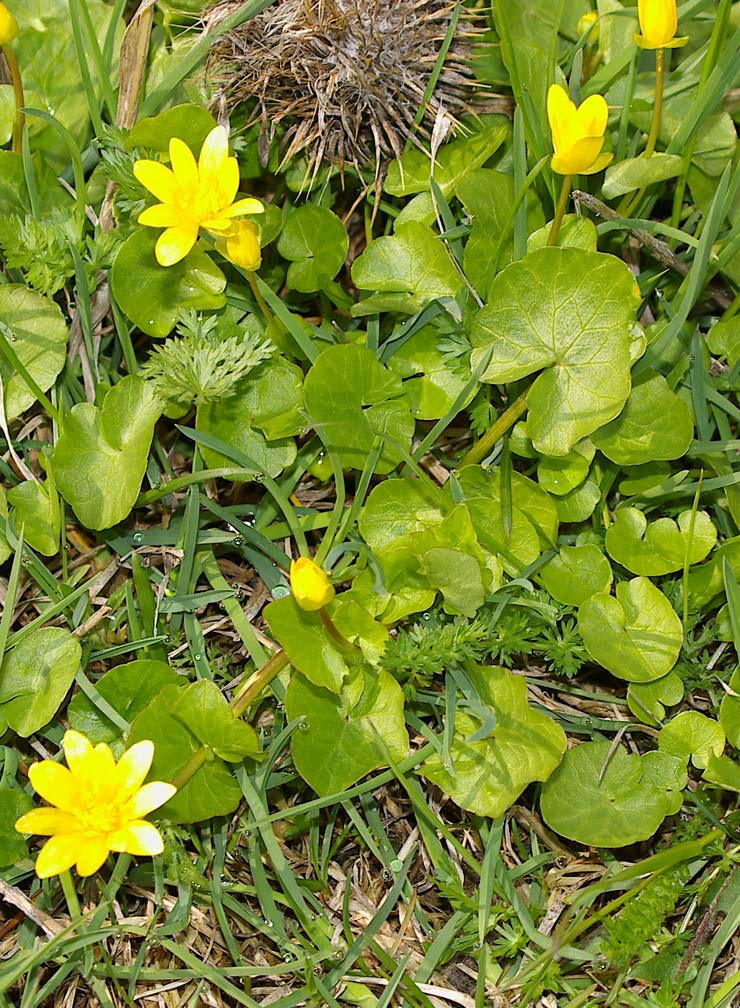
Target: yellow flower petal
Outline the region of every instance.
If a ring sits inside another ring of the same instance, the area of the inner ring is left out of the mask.
[[[162,204],[160,203],[147,208],[138,217],[137,222],[143,226],[164,227],[171,227],[180,224],[182,215],[172,204]]]
[[[555,148],[559,147],[568,123],[576,111],[575,106],[562,86],[555,84],[549,88],[547,99],[547,110]]]
[[[170,139],[169,150],[171,166],[178,185],[182,189],[193,189],[197,187],[199,182],[198,169],[194,156],[187,144],[177,137]]]
[[[0,46],[4,46],[10,43],[18,36],[19,30],[18,24],[16,19],[12,12],[8,9],[4,3],[0,2]]]
[[[612,161],[614,156],[613,153],[601,153],[590,168],[582,171],[581,174],[588,175],[597,173],[607,167]]]
[[[176,792],[174,785],[159,781],[153,781],[143,786],[127,803],[124,812],[125,817],[133,819],[140,819],[167,802]]]
[[[586,136],[603,137],[608,121],[608,104],[602,95],[594,94],[587,98],[577,110],[578,122]]]
[[[77,871],[80,876],[87,877],[98,871],[105,861],[111,849],[107,839],[101,834],[85,835],[78,849],[76,860]]]
[[[220,217],[227,219],[232,219],[236,217],[248,214],[259,214],[264,213],[265,209],[263,204],[257,199],[252,197],[246,197],[235,202],[221,213]]]
[[[155,255],[158,262],[163,266],[171,266],[185,258],[194,246],[198,233],[198,224],[189,222],[180,226],[169,228],[162,233],[157,241],[155,248]]]
[[[79,803],[79,788],[72,775],[66,767],[49,760],[45,760],[38,763],[32,764],[29,769],[29,779],[36,792],[50,804],[69,812],[74,812]]]
[[[142,740],[126,750],[119,760],[117,770],[118,778],[117,785],[123,795],[132,795],[142,784],[151,766],[154,754],[154,744],[149,740]]]
[[[662,48],[667,46],[675,36],[678,24],[676,0],[638,0],[638,16],[642,35],[649,44],[649,48]]]
[[[64,811],[57,808],[42,807],[28,811],[15,822],[15,829],[22,833],[49,836],[57,834],[68,834],[80,831],[80,823],[72,812]]]
[[[257,270],[261,264],[260,227],[252,221],[240,221],[232,233],[228,234],[225,241],[220,241],[216,243],[217,250],[232,263],[244,269],[252,271]]]
[[[228,157],[228,134],[223,126],[217,125],[209,133],[204,141],[198,160],[198,167],[201,178],[206,175],[218,174],[223,164]]]
[[[37,876],[42,879],[60,874],[73,866],[76,862],[81,845],[85,842],[85,834],[66,834],[53,837],[45,843],[37,858],[35,868]]]
[[[176,178],[170,168],[158,162],[150,160],[137,160],[133,166],[133,173],[137,180],[157,198],[164,203],[171,202],[178,189]]]
[[[147,855],[151,856],[163,853],[163,840],[158,830],[150,823],[141,820],[132,822],[109,836],[110,848],[117,852],[125,852],[135,855]]]

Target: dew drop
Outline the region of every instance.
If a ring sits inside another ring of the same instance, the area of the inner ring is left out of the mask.
[[[144,538],[142,533],[138,532],[132,536],[132,542],[137,545],[142,544]]]
[[[392,872],[397,873],[402,869],[403,865],[402,861],[398,859],[393,859],[395,860],[391,861],[389,866]]]
[[[289,587],[286,585],[278,584],[272,591],[272,596],[274,599],[278,599],[286,597],[291,593]]]
[[[236,536],[233,540],[233,545],[238,546],[242,546],[244,543],[244,538],[241,536]]]
[[[304,731],[308,731],[310,728],[310,724],[308,720],[304,718],[300,721],[298,726],[299,730]]]

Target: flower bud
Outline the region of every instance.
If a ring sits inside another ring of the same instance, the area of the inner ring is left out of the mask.
[[[588,44],[595,44],[599,38],[599,29],[598,24],[599,16],[596,11],[589,11],[579,19],[577,26],[577,33],[579,38],[588,33]]]
[[[335,590],[324,571],[309,557],[301,557],[291,562],[290,575],[290,581],[293,594],[298,605],[306,611],[316,611],[321,609],[331,601],[335,594]]]
[[[641,34],[635,36],[635,42],[643,49],[675,48],[683,46],[688,41],[688,37],[677,38],[676,34],[678,21],[676,0],[638,0],[638,14]]]
[[[235,227],[232,233],[228,234],[225,239],[216,242],[216,248],[225,258],[235,265],[249,271],[258,270],[261,264],[261,255],[260,240],[261,230],[258,224],[250,220],[241,220]]]
[[[0,2],[0,46],[6,45],[13,41],[19,33],[19,29],[17,21],[15,17],[10,10],[6,7],[4,3]]]
[[[548,91],[547,108],[555,153],[551,161],[551,167],[556,172],[567,176],[574,174],[592,174],[601,170],[611,162],[613,155],[602,152],[608,119],[608,106],[603,96],[595,94],[589,97],[577,108],[561,85],[553,84]]]

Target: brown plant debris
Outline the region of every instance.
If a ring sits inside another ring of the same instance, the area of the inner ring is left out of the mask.
[[[373,167],[377,173],[391,158],[400,156],[413,130],[419,109],[423,109],[419,130],[428,135],[437,117],[445,116],[452,125],[466,109],[473,82],[468,60],[479,28],[467,8],[463,8],[431,97],[426,95],[457,6],[445,0],[278,0],[259,15],[216,40],[207,69],[218,90],[217,99],[231,109],[244,105],[248,123],[261,122],[261,153],[266,156],[278,123],[286,127],[282,141],[283,163],[301,152],[308,159],[308,176],[313,176],[321,163]],[[211,28],[239,5],[228,0],[215,6],[207,20]]]

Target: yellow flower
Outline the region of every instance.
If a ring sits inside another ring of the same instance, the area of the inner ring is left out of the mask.
[[[158,262],[165,267],[183,260],[195,244],[200,227],[223,237],[233,231],[235,219],[248,214],[261,213],[264,209],[260,201],[250,197],[235,201],[239,183],[239,172],[237,159],[228,155],[228,136],[223,126],[216,126],[205,138],[197,164],[189,147],[180,138],[172,138],[169,147],[171,168],[152,160],[137,160],[132,168],[138,181],[162,202],[146,209],[138,218],[138,223],[147,226],[167,228],[157,239],[155,254]]]
[[[249,271],[256,271],[261,266],[260,227],[256,222],[248,220],[239,221],[233,231],[226,235],[225,239],[216,242],[216,249],[227,259],[235,265]]]
[[[111,851],[140,855],[153,855],[163,852],[163,841],[156,827],[141,818],[171,799],[177,789],[171,784],[157,781],[143,784],[153,759],[155,745],[150,741],[138,742],[125,752],[117,764],[109,747],[103,743],[93,746],[85,736],[73,730],[67,730],[62,743],[68,768],[48,759],[30,766],[29,777],[34,789],[52,806],[31,810],[15,822],[16,830],[50,837],[39,853],[36,864],[36,872],[40,879],[58,875],[76,863],[79,876],[90,876],[100,868]]]
[[[676,0],[638,0],[638,13],[640,28],[642,34],[634,36],[635,42],[643,49],[677,48],[686,44],[688,37],[675,37],[678,23]]]
[[[290,575],[290,581],[293,594],[298,605],[303,609],[309,611],[315,611],[321,609],[331,601],[335,594],[335,589],[322,569],[310,557],[301,557],[291,562]]]
[[[13,41],[18,35],[19,31],[17,20],[10,10],[6,7],[4,3],[0,2],[0,46],[6,45]]]
[[[597,173],[612,161],[613,154],[601,153],[608,117],[608,107],[602,95],[591,95],[577,109],[562,86],[555,84],[549,88],[547,103],[548,116],[552,132],[554,151],[551,166],[555,172],[565,175]]]

